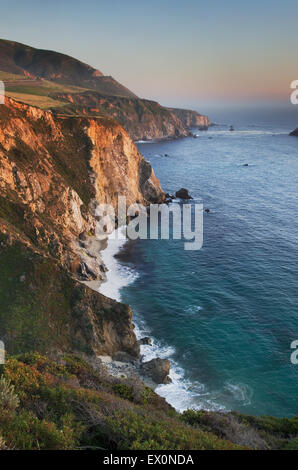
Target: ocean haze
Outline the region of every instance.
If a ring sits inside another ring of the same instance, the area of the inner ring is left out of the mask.
[[[294,0],[276,1],[269,0],[244,2],[233,0],[225,2],[218,0],[211,2],[188,0],[184,2],[169,0],[144,2],[115,0],[114,2],[90,0],[83,5],[76,0],[72,2],[66,0],[41,3],[36,0],[21,1],[17,0],[1,5],[1,37],[45,49],[55,50],[75,57],[114,77],[139,96],[157,100],[175,106],[184,99],[190,102],[207,98],[220,100],[231,99],[287,99],[289,83],[297,78],[296,53],[298,4]]]

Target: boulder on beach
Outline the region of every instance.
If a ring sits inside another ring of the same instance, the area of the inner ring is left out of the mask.
[[[192,198],[187,189],[186,188],[182,188],[176,192],[175,195],[177,197],[181,199],[192,199]]]
[[[170,369],[170,361],[167,359],[156,358],[141,364],[141,373],[149,377],[157,384],[166,384],[171,382],[171,380],[168,376]]]
[[[116,361],[126,363],[131,363],[135,364],[137,361],[137,359],[128,353],[124,351],[117,351],[113,356],[113,360]]]

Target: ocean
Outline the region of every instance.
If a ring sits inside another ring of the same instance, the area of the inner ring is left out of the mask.
[[[200,251],[184,251],[184,240],[136,240],[127,253],[124,242],[111,242],[103,256],[110,270],[107,284],[103,284],[102,292],[130,304],[132,308],[138,336],[152,336],[154,346],[141,346],[145,360],[158,356],[170,358],[172,383],[158,386],[157,392],[180,411],[188,408],[218,410],[232,410],[259,415],[290,416],[297,415],[298,366],[291,363],[291,342],[298,338],[298,138],[287,136],[298,124],[293,108],[288,114],[269,109],[262,111],[222,112],[210,118],[219,124],[206,131],[194,130],[199,137],[152,143],[138,143],[138,149],[151,164],[165,191],[172,194],[181,187],[187,188],[193,197],[191,203],[202,202],[211,213],[204,213],[204,244]],[[113,257],[120,248],[124,256]],[[229,125],[234,125],[235,131],[229,132]]]

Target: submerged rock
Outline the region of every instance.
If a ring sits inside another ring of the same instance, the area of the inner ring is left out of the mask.
[[[177,197],[181,199],[193,199],[186,188],[182,188],[176,192],[175,195]]]
[[[141,373],[151,378],[155,383],[160,384],[166,384],[171,382],[171,380],[168,376],[170,369],[170,361],[167,359],[156,358],[141,364]]]
[[[147,337],[144,337],[139,340],[139,344],[144,345],[150,345],[150,346],[152,345],[152,341],[150,337],[146,336]]]

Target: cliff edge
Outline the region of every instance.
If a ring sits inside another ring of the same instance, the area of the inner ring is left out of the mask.
[[[118,122],[105,119],[75,118],[58,118],[48,112],[8,99],[0,107],[0,225],[1,242],[0,257],[0,336],[4,341],[8,352],[21,352],[35,350],[46,352],[51,350],[82,351],[89,354],[113,354],[120,350],[135,355],[139,350],[133,330],[131,311],[129,307],[106,298],[78,282],[84,280],[105,278],[105,269],[98,253],[91,252],[89,240],[93,240],[98,219],[96,208],[99,203],[110,203],[116,208],[118,195],[126,196],[128,204],[137,202],[145,204],[164,201],[164,194],[150,164],[144,160],[129,136]]]

